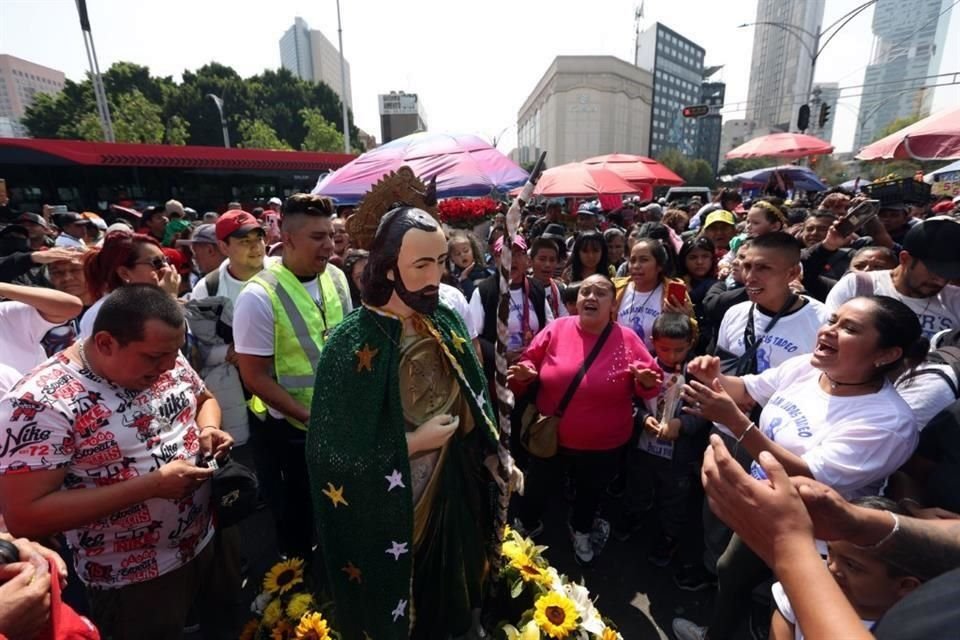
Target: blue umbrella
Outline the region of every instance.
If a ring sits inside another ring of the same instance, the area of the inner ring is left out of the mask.
[[[849,190],[853,190],[854,188],[861,189],[865,186],[872,184],[872,181],[862,178],[855,178],[842,183],[839,187]]]
[[[767,168],[744,172],[733,176],[734,181],[753,183],[766,183],[775,171],[782,176],[792,181],[794,189],[809,191],[823,191],[828,188],[810,168],[793,165],[784,165],[776,167]]]

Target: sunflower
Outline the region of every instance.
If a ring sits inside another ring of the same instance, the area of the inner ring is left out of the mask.
[[[295,636],[295,630],[292,624],[286,620],[282,620],[273,627],[270,636],[271,640],[292,640]]]
[[[319,613],[313,612],[306,614],[302,617],[296,630],[296,640],[330,640],[329,628],[326,620]]]
[[[564,639],[573,631],[577,629],[577,614],[575,606],[567,597],[555,592],[550,592],[540,597],[535,604],[534,619],[541,630],[551,638]]]
[[[510,566],[518,571],[521,577],[524,582],[535,582],[541,584],[547,584],[551,581],[549,575],[535,564],[525,553],[519,552],[510,560]]]
[[[250,620],[243,628],[239,637],[239,640],[254,640],[260,625],[258,620]]]
[[[269,627],[273,627],[280,619],[283,613],[283,607],[281,602],[278,598],[271,601],[264,610],[262,618],[263,624]]]
[[[287,617],[292,620],[298,621],[307,613],[316,606],[312,595],[308,593],[301,593],[292,596],[286,609]]]
[[[622,636],[617,632],[609,627],[605,627],[603,631],[600,636],[600,640],[622,640]]]
[[[303,583],[303,569],[304,561],[298,558],[282,561],[274,565],[264,577],[263,586],[264,590],[271,594],[279,593],[285,594],[296,585]]]

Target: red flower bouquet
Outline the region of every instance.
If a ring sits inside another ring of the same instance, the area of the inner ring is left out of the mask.
[[[493,199],[485,197],[471,199],[451,198],[441,201],[438,206],[440,220],[451,227],[471,229],[492,218],[498,209],[498,203]]]

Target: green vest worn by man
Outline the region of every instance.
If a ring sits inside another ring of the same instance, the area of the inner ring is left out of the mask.
[[[271,300],[274,317],[274,375],[279,385],[305,407],[311,407],[314,392],[315,370],[329,331],[343,320],[344,311],[337,285],[328,267],[318,278],[322,302],[322,310],[297,277],[278,261],[272,264],[248,281],[248,286],[257,285],[265,289]],[[267,406],[262,399],[254,395],[250,401],[250,409],[262,419],[267,415]],[[288,416],[286,420],[298,429],[306,430],[306,425]]]

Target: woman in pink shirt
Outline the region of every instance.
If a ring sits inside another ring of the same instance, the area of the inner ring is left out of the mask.
[[[571,467],[576,485],[576,496],[571,524],[577,561],[584,565],[592,563],[595,552],[590,537],[601,493],[619,462],[619,451],[631,437],[633,426],[632,410],[634,397],[655,397],[663,375],[638,335],[613,321],[614,286],[606,276],[598,274],[584,280],[580,287],[577,300],[578,315],[556,319],[535,337],[517,364],[508,369],[508,380],[515,389],[522,390],[535,381],[539,382],[535,404],[542,415],[553,415],[578,371],[609,325],[610,330],[597,357],[587,371],[562,416],[558,428],[559,454],[549,460],[531,456],[527,473],[526,492],[521,504],[519,527],[534,536],[542,530],[541,516],[551,495],[559,492],[563,469]]]

